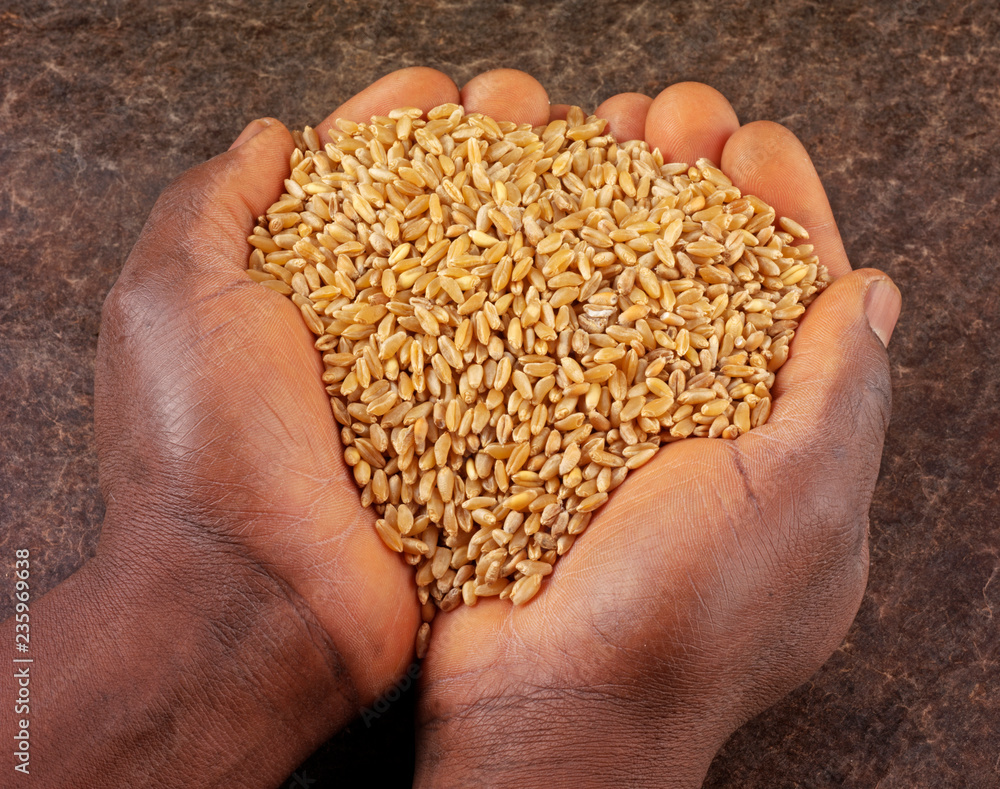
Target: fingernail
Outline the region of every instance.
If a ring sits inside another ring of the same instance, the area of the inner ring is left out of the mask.
[[[901,309],[901,294],[894,284],[888,279],[878,279],[871,283],[865,296],[865,312],[870,326],[886,348],[888,346]]]
[[[248,124],[232,144],[228,150],[233,150],[251,139],[265,129],[271,125],[270,119],[265,118],[261,118],[255,120]]]

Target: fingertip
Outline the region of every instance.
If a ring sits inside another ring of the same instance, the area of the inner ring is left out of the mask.
[[[254,151],[254,156],[265,155],[272,153],[277,149],[286,150],[289,155],[294,141],[291,134],[281,121],[275,118],[266,116],[251,121],[241,132],[228,149],[227,153],[234,152],[241,148],[244,155],[249,151]]]
[[[728,138],[721,159],[721,168],[744,193],[758,196],[774,208],[778,217],[787,216],[805,228],[821,264],[826,266],[834,278],[850,273],[851,268],[824,189],[807,151],[795,135],[783,125],[769,121],[755,121],[741,127]]]
[[[394,71],[381,78],[343,104],[315,127],[324,143],[329,140],[329,129],[337,119],[344,118],[358,123],[367,122],[374,116],[388,114],[391,110],[406,106],[419,108],[425,114],[431,109],[442,104],[460,102],[459,90],[452,79],[440,71],[427,67],[410,67]]]
[[[428,67],[408,67],[391,73],[374,83],[370,88],[378,88],[372,94],[378,101],[371,115],[384,114],[400,105],[405,99],[406,106],[415,106],[426,112],[439,105],[459,101],[459,89],[451,77],[438,70]],[[368,120],[368,116],[351,120]]]
[[[637,93],[625,93],[615,95],[599,105],[594,114],[609,121],[606,133],[610,134],[618,141],[641,140],[645,138],[646,121],[649,109],[653,102],[653,98]]]
[[[540,82],[525,72],[513,69],[495,69],[478,75],[469,81],[461,90],[461,102],[467,113],[481,113],[500,121],[508,121],[519,124],[526,123],[533,127],[545,125],[550,121],[550,106],[547,92]]]
[[[692,82],[682,82],[670,86],[653,99],[648,109],[645,127],[645,138],[651,148],[659,148],[666,160],[693,164],[699,158],[705,157],[718,164],[727,140],[739,127],[739,121],[730,103],[720,92],[705,84]]]
[[[230,151],[241,146],[268,127],[272,121],[268,118],[259,118],[250,122],[241,132],[228,149]]]

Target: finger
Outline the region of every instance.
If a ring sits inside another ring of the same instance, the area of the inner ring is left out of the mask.
[[[826,265],[832,276],[838,277],[850,272],[851,268],[824,189],[808,154],[794,134],[782,126],[772,122],[760,121],[745,125],[733,134],[726,143],[721,162],[721,168],[745,194],[755,194],[774,207],[778,217],[787,216],[799,223],[809,234],[809,243],[813,244],[821,264]]]
[[[650,97],[636,93],[623,93],[610,98],[597,107],[594,114],[609,121],[605,132],[610,134],[619,142],[645,139],[645,130],[647,116],[653,101]]]
[[[749,456],[747,467],[752,476],[756,469],[773,469],[776,461],[789,466],[787,470],[803,488],[843,485],[846,474],[854,485],[874,485],[891,408],[891,388],[886,346],[900,311],[900,295],[894,284],[883,273],[866,268],[837,279],[809,308],[792,343],[789,359],[777,375],[770,421],[738,439],[740,453]]]
[[[726,141],[739,127],[737,116],[726,98],[712,87],[699,83],[687,82],[673,85],[661,92],[652,102],[648,110],[645,128],[645,138],[651,148],[660,148],[666,161],[694,163],[698,158],[705,157],[719,164]]]
[[[544,125],[549,122],[550,114],[548,95],[541,83],[524,72],[511,69],[497,69],[478,75],[471,80],[461,89],[461,102],[467,113],[481,113],[500,121],[509,121],[520,124],[527,123],[534,127]]]
[[[210,181],[215,191],[208,216],[223,223],[219,230],[229,238],[235,238],[237,233],[249,232],[255,222],[280,195],[289,170],[289,159],[294,143],[291,135],[281,122],[271,118],[252,121],[237,138],[224,156],[213,159],[191,172],[191,180],[182,179],[179,186],[189,191],[199,188],[201,179]]]
[[[275,120],[268,118],[261,118],[252,121],[243,129],[227,150],[232,151],[251,139],[266,128],[272,124]]]
[[[423,67],[414,67],[397,70],[383,77],[339,107],[315,127],[319,133],[321,141],[328,142],[327,132],[337,119],[343,118],[357,122],[368,122],[372,116],[388,114],[391,110],[401,107],[418,107],[424,112],[445,103],[457,103],[459,99],[458,89],[454,82],[446,75],[434,69]]]

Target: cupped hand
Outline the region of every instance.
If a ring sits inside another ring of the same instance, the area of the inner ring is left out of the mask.
[[[736,440],[691,439],[668,445],[616,490],[531,602],[520,609],[492,598],[438,617],[422,679],[417,785],[676,786],[699,785],[715,752],[737,727],[812,674],[839,644],[855,615],[868,577],[867,515],[891,408],[886,347],[899,310],[899,293],[884,275],[872,270],[851,271],[824,190],[805,150],[790,131],[770,122],[740,125],[726,98],[704,84],[684,83],[671,86],[654,100],[635,94],[618,95],[596,109],[619,139],[643,138],[670,162],[712,158],[744,192],[758,195],[808,230],[817,253],[836,280],[809,309],[794,340],[789,359],[777,376],[771,420]],[[461,91],[465,109],[540,125],[563,112],[528,75],[506,71],[480,75]]]
[[[393,681],[410,661],[419,615],[412,590],[412,572],[386,551],[374,532],[374,515],[363,507],[344,463],[335,421],[321,379],[322,365],[298,310],[288,299],[253,282],[247,275],[248,237],[258,219],[281,194],[294,144],[291,134],[276,120],[260,120],[249,125],[230,150],[180,176],[162,195],[105,306],[97,365],[96,425],[102,490],[109,507],[98,557],[116,573],[141,579],[167,572],[223,638],[239,627],[241,608],[259,606],[262,598],[279,597],[308,634],[352,715]],[[325,131],[338,116],[360,121],[402,104],[427,108],[457,99],[458,89],[445,76],[427,69],[410,69],[387,76],[315,125]],[[219,601],[218,587],[233,589],[237,602]]]

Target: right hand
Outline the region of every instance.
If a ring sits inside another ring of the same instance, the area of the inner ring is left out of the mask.
[[[740,126],[728,101],[708,86],[688,83],[670,87],[653,100],[633,94],[614,97],[597,110],[620,140],[642,136],[671,162],[710,157],[747,193],[756,194],[809,229],[821,260],[838,280],[809,308],[778,378],[771,420],[736,440],[694,439],[668,445],[618,489],[556,568],[537,597],[521,609],[491,598],[437,617],[422,680],[418,786],[506,785],[587,787],[616,785],[699,786],[715,752],[737,727],[809,676],[826,660],[844,636],[860,604],[868,573],[867,517],[890,411],[890,387],[886,348],[899,308],[899,293],[884,274],[871,270],[851,271],[823,190],[808,156],[790,131],[770,122]],[[466,109],[506,118],[510,95],[535,97],[515,108],[520,117],[544,124],[550,113],[531,77],[503,72],[481,75],[462,91]]]

